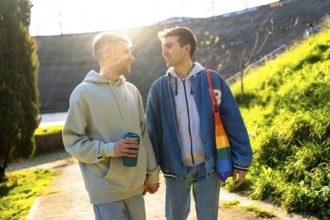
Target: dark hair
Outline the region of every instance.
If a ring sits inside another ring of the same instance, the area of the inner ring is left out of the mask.
[[[306,26],[308,27],[306,28],[313,28],[313,27],[312,23],[308,22]]]
[[[132,42],[130,38],[126,36],[117,33],[107,32],[103,32],[98,34],[94,37],[93,46],[93,51],[94,57],[98,60],[99,58],[102,54],[105,47],[109,46],[113,46],[121,42],[126,43],[131,47],[132,46]]]
[[[172,36],[178,36],[178,41],[181,47],[182,47],[188,44],[191,46],[190,55],[190,57],[193,57],[194,53],[195,55],[197,41],[195,36],[194,34],[189,28],[185,27],[176,27],[172,28],[166,29],[165,30],[158,32],[158,36],[161,40],[167,37]]]

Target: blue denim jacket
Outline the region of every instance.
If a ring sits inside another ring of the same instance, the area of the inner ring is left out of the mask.
[[[178,135],[174,96],[174,93],[169,81],[171,76],[170,74],[166,74],[155,81],[151,86],[147,102],[146,110],[148,131],[155,153],[156,159],[164,175],[171,176],[180,179],[186,177],[186,168],[182,160],[179,140]],[[219,109],[222,121],[224,126],[231,146],[233,166],[236,168],[245,170],[252,162],[252,151],[247,131],[238,107],[230,89],[223,78],[219,74],[212,72],[213,89],[222,94]],[[190,78],[192,85],[192,91],[198,111],[200,119],[200,134],[203,146],[207,177],[214,173],[216,156],[213,114],[210,95],[206,75],[206,70],[204,69],[193,77]]]

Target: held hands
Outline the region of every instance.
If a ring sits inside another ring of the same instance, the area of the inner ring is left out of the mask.
[[[143,195],[145,195],[148,191],[148,193],[153,194],[159,189],[160,183],[148,184],[146,180],[144,183],[144,188]]]
[[[245,180],[246,171],[235,169],[234,169],[233,173],[233,177],[234,185],[237,187],[241,185]]]
[[[137,157],[138,152],[139,150],[139,146],[135,140],[123,139],[118,140],[120,141],[115,142],[114,147],[115,158],[116,157],[120,157],[124,156],[129,157]]]

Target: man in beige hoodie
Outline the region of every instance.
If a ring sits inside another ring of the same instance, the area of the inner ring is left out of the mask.
[[[70,105],[63,132],[63,140],[66,151],[78,160],[87,191],[94,209],[95,219],[125,219],[144,220],[146,216],[143,196],[145,192],[153,193],[157,191],[159,186],[159,171],[146,128],[146,123],[142,99],[140,93],[134,85],[126,81],[124,75],[130,74],[130,66],[134,59],[130,49],[131,41],[128,37],[113,33],[105,32],[95,36],[93,47],[94,55],[100,66],[99,74],[92,70],[88,73],[83,82],[76,87],[70,96]],[[128,131],[141,135],[140,144],[133,140],[127,140],[122,138]],[[127,167],[123,165],[123,156],[137,158],[137,165],[133,167]]]

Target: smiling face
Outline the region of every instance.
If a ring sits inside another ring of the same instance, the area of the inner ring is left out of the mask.
[[[130,73],[131,68],[131,64],[134,60],[133,56],[130,49],[132,45],[131,40],[127,37],[115,33],[105,32],[96,36],[94,40],[93,47],[93,51],[95,57],[99,63],[100,67],[100,75],[104,76],[109,79],[113,81],[117,81],[121,75],[126,75]]]
[[[134,58],[131,52],[130,48],[128,44],[124,42],[120,42],[114,46],[110,48],[109,47],[110,52],[109,61],[110,62],[114,72],[116,72],[120,75],[126,75],[130,73],[131,69],[131,64],[134,60]]]
[[[187,51],[189,45],[186,45],[181,47],[179,42],[178,41],[179,36],[169,36],[162,39],[162,54],[165,60],[167,68],[168,67],[176,67],[183,63],[188,54]]]
[[[181,74],[185,75],[187,71],[191,69],[192,64],[191,60],[195,52],[196,48],[196,43],[197,41],[195,36],[189,28],[185,27],[173,27],[175,28],[166,29],[162,31],[158,32],[158,36],[162,43],[162,54],[165,60],[167,67],[173,67],[177,73],[181,72]]]

